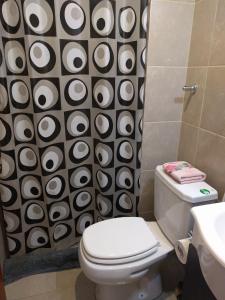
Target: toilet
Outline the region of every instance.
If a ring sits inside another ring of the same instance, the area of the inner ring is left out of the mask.
[[[218,197],[217,191],[205,182],[199,182],[181,185],[177,183],[164,172],[162,166],[157,166],[155,173],[154,212],[156,222],[146,222],[143,218],[137,217],[123,217],[102,221],[91,226],[85,229],[80,243],[79,252],[79,258],[82,269],[87,278],[96,283],[96,300],[115,300],[155,299],[161,292],[161,282],[158,267],[168,255],[172,252],[177,241],[188,237],[191,233],[193,226],[193,221],[189,210],[194,206],[208,204],[216,201]]]

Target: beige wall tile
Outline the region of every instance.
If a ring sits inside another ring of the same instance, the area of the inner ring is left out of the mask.
[[[185,84],[186,78],[186,68],[154,67],[147,67],[147,82],[146,87],[145,108],[144,121],[181,121],[183,108],[184,94],[182,88]]]
[[[182,118],[184,122],[182,125],[178,158],[190,161],[208,174],[207,181],[219,191],[221,197],[225,189],[224,181],[225,175],[225,110],[225,88],[224,84],[225,72],[225,67],[208,67],[210,62],[211,66],[225,64],[225,48],[224,44],[225,36],[225,32],[224,28],[225,24],[225,4],[223,0],[201,0],[196,3],[189,60],[189,66],[197,66],[188,69],[187,84],[197,83],[199,86],[197,93],[188,100],[188,95],[185,95],[184,109]],[[198,66],[204,66],[202,69]]]
[[[194,19],[193,23],[191,43],[189,61],[189,66],[207,66],[209,61],[210,49],[212,41],[213,26],[214,24],[215,16],[217,5],[218,0],[203,0],[205,1],[200,1],[196,3],[195,8]]]
[[[24,298],[33,297],[34,295],[43,294],[52,291],[56,289],[56,273],[46,273],[44,274],[36,275],[21,279],[13,283],[6,286],[6,290],[7,300],[14,300]]]
[[[211,55],[210,61],[210,65],[214,66],[217,65],[225,65],[225,1],[223,0],[219,0],[217,12],[216,17],[216,21],[213,34],[212,50]]]
[[[183,123],[181,128],[180,141],[179,147],[178,158],[179,160],[183,160],[192,163],[194,166],[195,162],[197,146],[198,128],[191,126],[187,124]]]
[[[138,207],[139,214],[141,212],[144,212],[153,211],[154,203],[154,171],[143,171],[141,172],[140,183],[140,201]]]
[[[189,93],[191,92],[186,92],[185,95],[183,110],[183,121],[184,121],[191,124],[195,126],[199,126],[200,122],[201,113],[203,100],[205,89],[206,80],[207,72],[207,68],[202,68],[196,67],[198,68],[188,68],[186,84],[187,85],[197,84],[198,85],[198,89],[196,93],[194,94]]]
[[[179,139],[181,123],[180,122],[176,122],[154,123],[144,122],[143,142],[142,151],[142,168],[145,170],[154,170],[156,166],[163,163],[168,161],[172,161],[177,159]]]
[[[192,22],[194,10],[194,4],[181,2],[152,0],[150,14],[150,23],[149,38],[148,65],[157,66],[186,66],[188,60],[189,48],[191,36]]]
[[[207,173],[207,182],[217,189],[219,193],[220,199],[225,191],[225,180],[224,182],[225,174],[225,138],[210,133],[200,129],[199,136],[199,140],[197,154],[196,163],[197,167],[201,169]]]
[[[225,135],[225,86],[224,82],[225,76],[225,67],[221,67],[217,68],[209,68],[208,73],[206,87],[206,91],[202,117],[201,126],[203,128],[221,135]]]

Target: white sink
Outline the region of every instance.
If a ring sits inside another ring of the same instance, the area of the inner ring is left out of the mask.
[[[194,218],[194,224],[193,237],[192,242],[196,249],[198,254],[201,268],[203,275],[211,290],[215,296],[219,300],[225,300],[225,202],[195,207],[191,211]]]

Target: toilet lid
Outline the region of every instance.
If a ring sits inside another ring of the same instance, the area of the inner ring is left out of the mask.
[[[124,217],[104,221],[97,223],[89,227],[84,231],[82,241],[83,239],[83,246],[88,255],[96,258],[108,260],[125,258],[133,256],[138,255],[156,247],[158,247],[158,242],[144,220],[142,218],[134,217]]]

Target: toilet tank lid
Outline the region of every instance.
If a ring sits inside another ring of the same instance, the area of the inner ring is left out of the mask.
[[[123,217],[102,221],[94,224],[89,227],[84,231],[82,239],[85,250],[90,256],[100,259],[117,259],[126,258],[137,255],[141,254],[154,248],[158,247],[159,244],[143,218],[135,217]]]
[[[162,165],[156,167],[155,175],[158,176],[161,181],[180,198],[185,201],[193,204],[201,202],[205,202],[215,200],[219,199],[218,198],[218,192],[212,187],[204,181],[186,184],[179,184],[164,172],[163,167]]]

